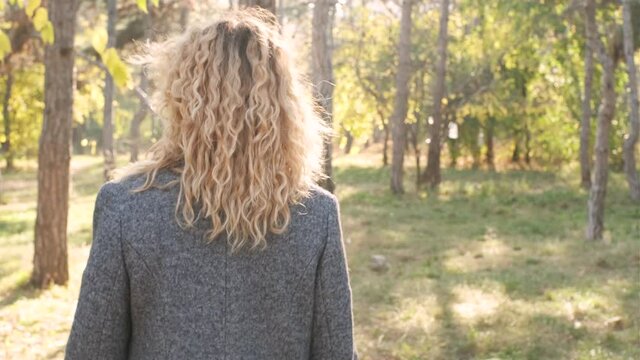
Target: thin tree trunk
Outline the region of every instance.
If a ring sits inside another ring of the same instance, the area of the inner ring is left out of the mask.
[[[130,162],[137,162],[139,157],[140,135],[140,127],[149,112],[149,100],[145,98],[149,84],[148,77],[143,69],[140,73],[140,80],[137,93],[139,100],[138,108],[134,116],[130,125],[129,135],[130,157]],[[154,8],[149,11],[144,20],[146,28],[145,35],[145,40],[152,40],[154,37],[153,33],[155,29],[157,14],[158,9]],[[185,3],[180,10],[180,27],[185,30],[188,24],[190,9]]]
[[[388,146],[390,135],[390,131],[389,126],[387,122],[386,121],[383,125],[384,134],[383,143],[383,166],[388,166],[389,162],[388,150],[389,146]]]
[[[183,28],[183,32],[187,27],[189,22],[190,12],[190,8],[185,2],[181,8],[180,11],[180,24],[182,30]],[[150,12],[148,16],[152,19],[150,19],[150,24],[152,25],[154,24],[153,17],[152,13]],[[230,9],[233,9],[232,4],[230,1]],[[149,38],[148,35],[147,38]]]
[[[312,79],[315,90],[316,101],[319,103],[323,110],[323,117],[328,127],[332,128],[333,96],[334,82],[332,64],[332,43],[333,13],[335,4],[335,0],[317,0],[313,9],[312,30]],[[324,173],[327,177],[319,183],[322,187],[331,192],[335,191],[335,184],[332,178],[332,138],[326,138],[324,145]]]
[[[38,192],[37,215],[35,227],[35,248],[31,282],[42,289],[52,284],[66,284],[68,280],[67,239],[67,225],[70,172],[70,145],[73,103],[74,80],[73,76],[74,60],[74,47],[76,0],[56,0],[48,2],[49,18],[53,25],[55,40],[53,44],[45,46],[45,106],[42,131],[39,143],[38,170]]]
[[[414,140],[414,152],[415,156],[416,176],[416,189],[419,189],[421,182],[420,178],[421,170],[421,155],[420,148],[418,144],[417,134],[416,133],[416,137],[412,140]],[[416,129],[416,132],[418,132],[419,129]]]
[[[525,161],[526,165],[530,165],[531,163],[531,155],[532,151],[531,150],[531,133],[530,129],[528,125],[528,121],[525,121],[524,134],[525,132]]]
[[[278,1],[277,2],[277,8],[276,13],[277,19],[280,24],[284,24],[285,18],[285,9],[287,5],[285,0],[280,0]]]
[[[591,170],[590,147],[591,118],[592,114],[591,106],[592,90],[592,84],[594,71],[593,56],[593,50],[588,40],[586,42],[585,48],[584,69],[585,73],[584,84],[584,90],[582,102],[582,113],[580,135],[580,156],[581,178],[581,186],[585,189],[589,189],[591,185]]]
[[[445,95],[445,85],[447,52],[447,47],[449,4],[449,0],[441,0],[440,19],[440,26],[438,40],[438,60],[436,72],[436,81],[434,89],[434,108],[433,123],[430,129],[430,138],[427,165],[424,175],[424,181],[432,188],[437,187],[441,181],[440,163],[441,147],[442,107],[442,100]]]
[[[274,0],[239,0],[238,5],[241,7],[258,7],[263,8],[273,13],[274,15],[276,12],[276,1]],[[320,1],[316,1],[316,3],[318,3],[326,0],[318,0]]]
[[[511,161],[513,163],[519,163],[520,161],[520,145],[519,132],[515,131],[513,135],[514,137],[514,146],[512,154]]]
[[[459,129],[458,123],[457,123],[455,114],[450,117],[455,120],[449,120],[447,124],[447,141],[451,159],[449,164],[450,168],[455,169],[457,166],[457,161],[460,155],[460,151],[459,138],[449,138],[449,127],[452,123],[455,128]]]
[[[403,181],[403,175],[404,153],[406,141],[406,130],[405,120],[407,115],[409,90],[408,84],[411,76],[411,31],[412,23],[411,16],[413,0],[403,0],[402,7],[399,42],[398,46],[399,60],[398,70],[396,74],[396,93],[395,97],[394,110],[390,120],[393,142],[392,149],[391,189],[393,193],[399,194],[404,192]]]
[[[14,155],[11,142],[12,135],[11,130],[11,99],[14,82],[14,75],[12,71],[11,62],[12,57],[22,51],[25,45],[31,37],[33,31],[33,27],[30,20],[22,10],[17,7],[12,7],[7,10],[5,16],[13,22],[16,22],[9,31],[11,50],[2,60],[5,65],[3,70],[6,71],[7,77],[5,85],[5,95],[3,101],[3,111],[5,140],[2,144],[2,152],[4,152],[6,160],[6,167],[8,171],[14,170]]]
[[[114,130],[113,121],[113,101],[115,89],[113,77],[107,70],[105,73],[104,98],[103,120],[102,141],[102,146],[104,161],[104,169],[103,174],[105,180],[109,180],[115,167],[114,144],[113,134]],[[108,37],[107,44],[107,48],[115,47],[116,35],[115,27],[117,12],[117,0],[107,0],[107,9],[108,13],[107,20],[107,33]]]
[[[13,85],[14,81],[14,76],[10,68],[8,70],[5,86],[5,92],[3,102],[4,130],[5,140],[2,144],[2,150],[5,155],[6,161],[6,170],[11,172],[14,168],[13,155],[11,147],[11,122],[10,118],[11,112],[10,102],[12,94]]]
[[[344,152],[345,154],[349,154],[351,152],[354,141],[354,137],[352,133],[348,130],[344,130],[344,134],[346,138],[346,144],[345,142]]]
[[[130,162],[134,162],[138,161],[140,140],[140,127],[142,122],[148,114],[148,106],[146,100],[142,97],[145,95],[138,93],[139,101],[139,105],[130,125]],[[140,75],[140,81],[139,86],[140,90],[146,92],[148,85],[148,78],[143,69]]]
[[[385,119],[384,113],[380,107],[378,107],[378,115],[380,119],[381,124],[383,128],[383,165],[384,167],[388,166],[389,162],[388,153],[388,144],[390,135],[390,131],[389,124]]]
[[[486,163],[488,167],[491,171],[495,170],[494,142],[495,117],[490,116],[487,120],[485,135],[486,149],[485,157]]]
[[[638,99],[638,84],[636,68],[634,60],[634,50],[633,31],[631,15],[631,5],[630,0],[623,0],[623,16],[624,20],[623,29],[623,34],[624,52],[627,66],[630,103],[629,133],[625,138],[623,146],[624,169],[629,187],[631,200],[640,201],[640,182],[638,178],[638,173],[636,169],[635,149],[638,141],[640,129],[640,115]]]
[[[602,85],[601,94],[602,100],[598,111],[598,115],[595,146],[595,158],[592,181],[588,206],[588,222],[586,232],[586,238],[590,240],[597,240],[602,239],[604,229],[605,201],[608,176],[609,144],[609,136],[612,120],[615,113],[616,98],[615,85],[615,73],[616,61],[608,54],[599,34],[596,21],[594,0],[586,0],[586,20],[588,32],[588,40],[592,48],[597,55],[602,66]]]
[[[417,121],[414,123],[406,125],[408,133],[408,139],[410,145],[407,150],[412,147],[414,151],[415,162],[416,168],[416,175],[415,179],[416,189],[419,189],[420,183],[420,155],[418,135],[419,133],[419,122]],[[420,114],[418,112],[414,112],[415,119],[418,119]]]
[[[476,170],[480,167],[481,163],[481,148],[479,139],[480,135],[480,125],[478,119],[470,116],[465,118],[461,126],[461,130],[465,132],[469,138],[468,141],[468,148],[471,154],[472,158],[472,169]]]

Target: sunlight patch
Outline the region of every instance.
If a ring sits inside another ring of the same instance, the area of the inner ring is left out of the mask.
[[[397,308],[390,317],[390,322],[394,324],[399,329],[403,329],[404,335],[422,332],[427,333],[435,327],[436,323],[436,313],[439,309],[435,295],[418,298],[403,298]]]
[[[452,290],[456,300],[452,307],[455,314],[463,321],[473,323],[483,318],[493,316],[505,302],[507,300],[503,294],[496,292],[490,292],[477,288],[466,286],[457,286]]]

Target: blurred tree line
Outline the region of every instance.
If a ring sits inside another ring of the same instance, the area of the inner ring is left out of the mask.
[[[148,107],[147,92],[151,85],[141,69],[128,65],[125,59],[138,51],[140,43],[160,39],[227,8],[258,5],[275,13],[284,31],[299,52],[299,64],[306,69],[326,121],[331,122],[338,135],[326,148],[328,155],[324,170],[331,176],[331,150],[347,153],[379,143],[381,148],[380,166],[390,165],[392,192],[404,193],[404,158],[409,155],[417,167],[415,185],[435,188],[442,180],[441,169],[445,167],[495,170],[504,167],[556,169],[579,164],[582,187],[590,190],[588,238],[602,238],[607,171],[626,171],[631,197],[640,200],[635,157],[638,131],[636,50],[640,44],[640,1],[628,0],[337,0],[256,0],[200,1],[186,0],[1,0],[0,65],[3,130],[0,135],[1,153],[7,172],[13,169],[15,159],[36,157],[48,138],[45,75],[47,54],[68,30],[73,48],[50,54],[49,60],[70,50],[71,54],[73,108],[58,120],[68,125],[71,153],[103,155],[105,180],[109,178],[117,155],[127,153],[132,162],[161,135],[161,122]],[[72,13],[75,28],[67,30],[54,20],[53,8],[60,6]],[[58,159],[41,159],[42,177],[50,176],[43,163],[68,169],[68,156],[62,152]],[[57,199],[38,217],[46,217],[46,211],[67,211],[54,205],[68,199]],[[36,245],[47,242],[47,232],[36,232]],[[333,190],[332,180],[322,185]],[[64,89],[48,89],[54,95]],[[63,135],[55,141],[68,142]],[[59,244],[67,240],[61,234]]]

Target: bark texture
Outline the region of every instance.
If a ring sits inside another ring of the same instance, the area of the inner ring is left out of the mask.
[[[411,48],[411,33],[412,21],[411,17],[413,0],[403,0],[398,50],[399,56],[399,63],[396,75],[396,93],[395,97],[394,110],[390,120],[392,128],[392,148],[391,191],[397,194],[404,192],[403,181],[403,175],[404,153],[406,145],[406,135],[407,131],[405,121],[408,110],[409,81],[411,76],[411,60],[410,56]]]
[[[332,128],[333,96],[334,85],[332,63],[332,40],[333,16],[335,0],[316,0],[313,8],[311,56],[312,56],[312,79],[314,87],[314,92],[316,100],[323,110],[322,116],[328,127]],[[332,141],[331,137],[326,137],[324,145],[324,173],[327,177],[320,181],[320,185],[327,190],[331,192],[335,191],[335,184],[332,178]]]
[[[106,181],[110,179],[115,166],[114,144],[113,133],[114,129],[113,122],[113,102],[115,89],[114,84],[114,79],[108,70],[105,73],[104,98],[102,141],[102,148],[104,160],[104,169],[103,174]],[[108,37],[107,44],[107,48],[111,48],[115,46],[116,40],[116,34],[115,27],[117,12],[117,0],[107,0],[107,33]]]
[[[434,102],[433,117],[433,125],[429,128],[430,140],[427,161],[427,166],[424,175],[423,180],[429,187],[434,188],[440,184],[441,180],[440,160],[441,154],[441,142],[442,114],[442,101],[445,95],[445,84],[446,72],[447,50],[448,23],[449,11],[449,0],[441,0],[440,19],[440,25],[438,39],[438,61],[436,71],[436,79],[433,98]]]
[[[580,128],[580,156],[581,178],[581,186],[585,189],[589,189],[591,185],[591,172],[590,141],[591,123],[592,109],[591,111],[592,86],[594,70],[593,55],[593,51],[589,41],[586,41],[585,47],[584,64],[584,85],[582,103],[582,114]]]
[[[54,43],[45,47],[45,106],[42,131],[39,143],[38,170],[38,192],[37,215],[35,227],[35,241],[34,266],[31,280],[34,285],[42,288],[53,284],[66,284],[68,280],[67,241],[67,227],[70,161],[70,150],[74,81],[73,75],[74,61],[74,47],[76,0],[58,0],[48,2],[49,18],[53,25],[55,38]]]
[[[624,169],[629,187],[631,200],[640,201],[640,183],[636,167],[635,150],[639,135],[640,129],[640,116],[638,98],[638,86],[637,73],[634,58],[634,45],[631,4],[631,0],[623,0],[623,35],[624,53],[627,67],[628,77],[630,112],[629,127],[629,133],[624,140],[623,149]]]
[[[598,112],[595,146],[595,157],[592,181],[588,205],[588,222],[586,232],[586,238],[590,240],[602,240],[604,229],[605,201],[608,178],[609,144],[609,136],[612,120],[615,113],[616,98],[615,85],[615,72],[616,62],[614,58],[608,54],[604,44],[601,39],[596,21],[594,0],[587,0],[585,9],[586,13],[587,34],[590,45],[602,65],[601,95],[602,99]]]

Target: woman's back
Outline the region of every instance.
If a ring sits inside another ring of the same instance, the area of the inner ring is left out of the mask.
[[[163,136],[153,145],[146,160],[128,166],[118,180],[104,185],[98,195],[95,208],[93,245],[83,278],[77,310],[66,352],[66,359],[350,359],[355,357],[352,332],[351,296],[336,198],[313,183],[321,177],[324,127],[315,112],[285,48],[285,41],[268,14],[237,12],[153,47],[144,62],[156,89],[152,102],[155,113],[165,121]]]
[[[94,239],[88,267],[84,274],[81,298],[67,349],[67,359],[309,359],[351,359],[353,355],[351,303],[337,204],[334,196],[319,188],[314,188],[310,197],[292,208],[292,218],[287,232],[269,237],[269,246],[261,251],[233,253],[224,238],[208,243],[205,235],[209,222],[199,222],[190,230],[181,229],[174,220],[174,208],[178,194],[177,186],[134,193],[130,191],[142,185],[143,179],[139,177],[119,183],[107,183],[98,194],[94,222]],[[177,177],[167,171],[159,174],[158,181],[162,183]]]

